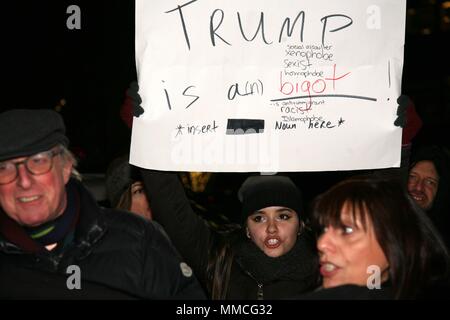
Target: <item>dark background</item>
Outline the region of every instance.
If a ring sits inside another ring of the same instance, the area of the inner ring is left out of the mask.
[[[2,69],[2,100],[0,108],[57,108],[64,117],[72,148],[80,160],[79,168],[82,173],[105,172],[108,164],[112,159],[129,151],[130,132],[120,118],[119,111],[130,82],[136,78],[134,55],[134,1],[127,0],[56,1],[42,0],[38,1],[18,1],[13,4],[2,4],[2,57],[4,65]],[[434,143],[449,146],[450,116],[450,54],[449,50],[450,30],[450,1],[426,0],[408,0],[405,58],[402,91],[413,99],[424,126],[414,141],[416,145]],[[246,176],[242,174],[215,174],[206,202],[217,203],[217,194],[227,194],[234,197],[233,191]],[[326,189],[335,179],[328,173],[305,174],[299,183],[308,197]],[[81,8],[81,30],[70,30],[66,27],[67,7],[74,4]],[[66,99],[63,107],[60,99]]]

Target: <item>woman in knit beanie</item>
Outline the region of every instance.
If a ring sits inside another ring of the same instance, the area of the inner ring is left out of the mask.
[[[238,195],[239,199],[242,203],[242,225],[245,226],[246,236],[254,242],[267,256],[274,257],[281,256],[291,250],[295,244],[298,235],[303,231],[304,224],[300,214],[303,214],[302,205],[302,199],[300,191],[292,181],[288,177],[278,176],[252,176],[247,179],[240,188]]]
[[[178,251],[193,269],[194,273],[207,290],[212,299],[231,299],[235,300],[256,299],[286,299],[299,294],[314,290],[319,284],[318,260],[314,237],[304,223],[305,217],[303,212],[301,192],[289,177],[282,176],[251,176],[243,183],[238,192],[238,197],[242,204],[241,225],[227,232],[217,232],[192,210],[181,183],[176,174],[167,172],[148,170],[142,170],[142,174],[154,217],[164,228]]]

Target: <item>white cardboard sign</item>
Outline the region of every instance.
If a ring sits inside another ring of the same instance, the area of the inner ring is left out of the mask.
[[[396,118],[397,100],[401,90],[406,8],[406,0],[282,0],[195,0],[191,1],[155,0],[136,0],[136,59],[143,114],[134,118],[130,162],[143,168],[178,171],[257,172],[347,170],[392,167],[400,165],[401,129],[393,125]]]

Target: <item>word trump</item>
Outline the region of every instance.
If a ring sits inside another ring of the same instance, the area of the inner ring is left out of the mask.
[[[210,15],[208,32],[211,44],[214,48],[219,40],[229,46],[232,46],[231,41],[226,39],[227,38],[218,32],[224,22],[232,23],[233,21],[226,13],[223,9],[215,8]],[[285,17],[281,24],[279,29],[277,42],[280,43],[284,40],[284,35],[291,38],[297,26],[300,42],[304,42],[304,37],[305,23],[307,20],[305,11],[300,10],[294,18],[290,17]],[[322,23],[321,34],[322,44],[325,43],[326,34],[342,30],[353,24],[353,19],[347,15],[341,14],[332,14],[321,17],[320,22]],[[191,49],[191,41],[192,35],[189,31],[190,18],[199,21],[198,13],[189,15],[189,7],[194,5],[199,0],[194,0],[177,6],[176,8],[166,11],[167,14],[178,12],[186,44],[189,50]],[[250,42],[255,40],[259,33],[263,44],[270,45],[274,42],[267,39],[265,27],[265,13],[261,10],[258,26],[252,35],[248,35],[248,30],[244,30],[243,23],[243,19],[241,13],[237,11],[234,23],[237,23],[237,26],[244,41]],[[338,24],[332,28],[328,26]]]

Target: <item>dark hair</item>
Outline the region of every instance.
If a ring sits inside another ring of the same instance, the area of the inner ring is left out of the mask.
[[[211,237],[211,241],[209,249],[208,259],[206,271],[207,283],[207,288],[213,300],[225,300],[230,280],[231,268],[233,263],[234,255],[233,247],[236,243],[245,239],[243,229],[239,224],[230,223],[225,225],[218,229],[211,226],[216,233],[217,237]]]
[[[131,183],[121,195],[115,207],[117,209],[128,211],[131,209],[132,199],[132,185]]]
[[[393,293],[395,298],[416,298],[422,289],[430,286],[440,279],[448,277],[449,260],[445,246],[430,221],[425,214],[406,193],[399,183],[391,180],[379,179],[372,177],[355,177],[342,181],[323,194],[317,197],[313,205],[313,218],[315,223],[322,226],[331,225],[336,227],[342,226],[341,217],[341,210],[344,204],[350,205],[353,217],[360,216],[361,224],[366,230],[368,218],[372,223],[375,235],[389,263],[389,280],[392,285]]]
[[[107,196],[111,206],[117,208],[119,202],[124,193],[128,190],[133,183],[137,181],[143,180],[137,167],[129,164],[129,155],[124,155],[114,159],[108,166],[106,173],[105,180],[105,184]],[[130,206],[131,204],[131,198],[130,200]],[[121,208],[125,208],[123,205]],[[130,193],[130,198],[131,196],[131,190]]]
[[[409,168],[410,172],[419,162],[428,161],[432,162],[439,177],[438,188],[434,200],[432,208],[427,213],[432,216],[432,220],[435,220],[436,223],[449,223],[448,214],[447,214],[450,207],[450,203],[448,195],[450,191],[450,152],[444,147],[434,145],[430,146],[423,146],[416,150],[415,151],[412,156]]]

